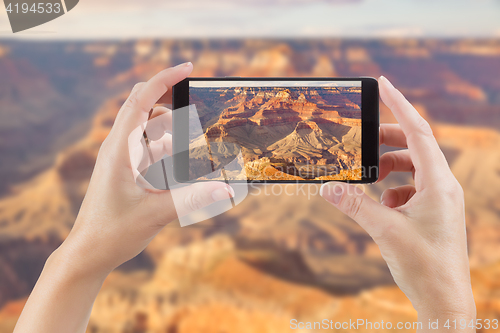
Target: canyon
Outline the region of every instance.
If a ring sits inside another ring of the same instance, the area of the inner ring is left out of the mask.
[[[190,164],[191,178],[196,178],[199,173],[195,166],[209,164],[205,159],[210,158],[215,169],[220,169],[229,161],[234,160],[240,151],[243,158],[242,174],[236,175],[236,179],[261,180],[268,179],[272,180],[339,179],[356,175],[361,166],[361,87],[267,87],[210,88],[190,87],[190,104],[195,104],[204,134],[192,140],[199,146],[200,140],[210,146],[211,156],[207,155],[204,149],[196,148],[190,154]],[[227,149],[228,145],[220,142],[235,144],[234,149]]]
[[[13,96],[0,99],[2,150],[3,181],[7,179],[0,200],[0,333],[11,332],[48,255],[64,240],[72,226],[84,196],[100,145],[109,132],[117,112],[135,82],[143,81],[163,68],[185,61],[194,62],[193,76],[318,76],[387,75],[429,122],[454,174],[464,189],[471,275],[479,318],[499,318],[500,243],[500,130],[500,82],[500,42],[496,40],[414,40],[362,41],[335,40],[164,41],[150,40],[119,42],[68,42],[40,44],[0,42],[9,51],[1,56],[2,74],[14,81],[12,87],[22,87],[26,80],[21,70],[34,74],[33,95],[23,94],[23,105],[15,105]],[[363,229],[317,195],[318,186],[307,186],[302,193],[295,184],[275,188],[295,195],[275,195],[259,187],[231,211],[183,229],[176,220],[165,227],[140,255],[113,272],[104,283],[90,318],[88,333],[170,332],[288,332],[290,318],[306,321],[327,318],[341,321],[359,317],[374,321],[416,321],[416,313],[405,296],[394,283],[376,245]],[[366,187],[368,194],[377,201],[384,189],[413,182],[409,174],[395,173],[382,182]],[[62,127],[47,125],[59,117],[64,118],[72,127],[87,123],[62,146],[54,140]],[[95,110],[72,101],[76,90],[87,92],[85,98],[92,99],[97,87],[101,90],[95,97]],[[28,161],[39,166],[28,175],[20,170],[18,157],[29,156]],[[381,103],[381,122],[396,122],[389,110]],[[38,153],[37,140],[54,151],[50,159]],[[39,125],[21,119],[32,119],[33,107],[38,107]],[[314,131],[315,125],[302,120],[299,130]],[[45,48],[66,54],[67,58],[51,57]],[[220,120],[207,112],[207,128]],[[7,83],[1,81],[3,94],[15,94]],[[25,64],[13,63],[11,58],[25,58]],[[85,72],[93,73],[94,80],[85,80]],[[73,81],[80,76],[74,90],[69,90]],[[68,103],[82,108],[66,109]],[[10,145],[18,145],[16,150],[5,149]],[[305,92],[306,101],[315,102]],[[31,135],[31,141],[18,139]]]

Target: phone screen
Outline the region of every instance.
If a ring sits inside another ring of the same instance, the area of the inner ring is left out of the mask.
[[[241,80],[206,80],[198,79],[189,81],[189,105],[196,105],[204,137],[208,142],[223,142],[236,144],[241,149],[246,177],[248,181],[316,181],[339,180],[362,180],[362,80],[345,81],[303,80],[297,81]],[[193,141],[200,138],[189,138]]]

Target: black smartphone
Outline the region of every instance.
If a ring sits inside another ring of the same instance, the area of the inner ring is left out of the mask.
[[[203,176],[210,171],[222,170],[223,177],[234,182],[279,183],[321,183],[333,180],[361,183],[372,183],[378,179],[379,150],[379,96],[377,79],[367,77],[339,78],[247,78],[239,77],[209,78],[189,77],[173,86],[173,169],[176,182],[190,182],[209,179]],[[234,160],[238,160],[240,168],[228,167]]]

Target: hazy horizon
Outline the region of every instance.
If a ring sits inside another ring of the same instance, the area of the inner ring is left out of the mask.
[[[149,38],[287,38],[335,37],[340,38],[434,37],[441,38],[500,38],[500,0],[445,0],[437,2],[410,0],[315,0],[311,1],[299,0],[233,0],[218,0],[208,3],[201,0],[187,0],[182,2],[150,0],[139,3],[131,0],[102,2],[97,0],[82,1],[72,11],[50,22],[17,34],[12,34],[5,8],[0,9],[0,39],[126,39]]]
[[[306,87],[310,88],[321,87],[361,87],[361,81],[300,81],[296,82],[288,81],[190,81],[189,88],[227,88],[250,87],[278,87],[291,88]]]

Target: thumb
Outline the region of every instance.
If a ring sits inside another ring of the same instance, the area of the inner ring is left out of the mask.
[[[222,182],[201,182],[169,191],[178,217],[184,216],[190,213],[201,209],[218,201],[228,200],[235,195],[232,187]]]
[[[375,241],[384,235],[386,230],[391,226],[396,217],[397,212],[388,207],[382,205],[365,194],[362,188],[345,183],[332,182],[324,183],[320,190],[320,195],[329,202],[358,223]]]

